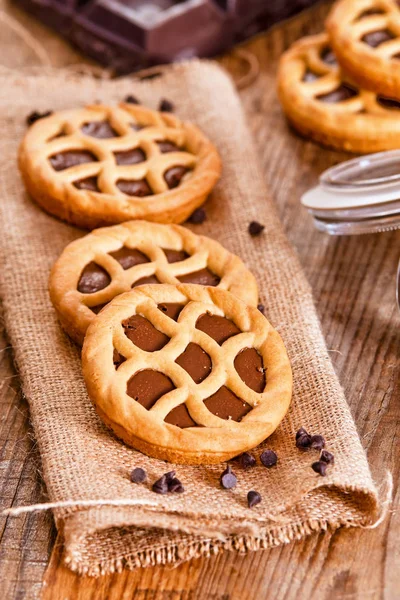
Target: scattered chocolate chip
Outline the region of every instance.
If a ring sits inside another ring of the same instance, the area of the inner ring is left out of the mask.
[[[169,481],[168,486],[168,491],[171,492],[178,493],[182,493],[184,492],[184,488],[182,484],[179,479],[175,478],[174,478]]]
[[[174,106],[172,102],[166,99],[161,99],[160,103],[159,104],[159,111],[166,112],[173,112],[174,110]]]
[[[251,236],[256,236],[260,235],[263,231],[265,227],[265,226],[256,221],[252,221],[249,225],[248,227],[248,231]]]
[[[161,494],[165,494],[169,492],[168,485],[166,475],[164,475],[153,484],[152,489],[155,493]]]
[[[323,436],[321,435],[312,435],[311,438],[310,442],[310,446],[312,449],[321,450],[325,447],[325,440]]]
[[[262,499],[261,495],[256,491],[249,491],[247,495],[247,499],[249,508],[251,508],[257,505],[257,504],[261,503]]]
[[[136,104],[140,104],[139,100],[133,95],[127,95],[124,100],[125,103]]]
[[[264,450],[260,457],[261,462],[265,467],[269,468],[274,466],[277,464],[278,458],[276,454],[273,450]]]
[[[258,304],[257,307],[258,310],[263,314],[265,314],[265,306],[262,304]]]
[[[309,435],[307,431],[306,431],[304,427],[301,427],[296,433],[296,440],[303,435]]]
[[[247,468],[254,466],[256,462],[256,460],[254,456],[248,452],[244,452],[239,458],[239,461],[242,467],[246,469]]]
[[[328,464],[334,463],[334,455],[328,451],[326,450],[322,450],[320,457],[320,461],[321,461]]]
[[[133,483],[142,483],[146,480],[147,476],[146,471],[143,469],[138,467],[138,468],[133,469],[131,473],[130,478]]]
[[[176,473],[173,469],[173,471],[165,473],[164,476],[166,480],[167,484],[169,484],[175,477]]]
[[[327,463],[326,463],[322,461],[318,461],[316,462],[315,462],[311,465],[313,470],[317,473],[322,476],[324,476],[326,475]]]
[[[187,222],[195,224],[201,224],[206,220],[207,216],[205,210],[202,208],[197,208],[191,215],[188,219]]]
[[[230,466],[228,466],[226,470],[221,474],[220,480],[221,486],[225,489],[229,489],[234,488],[237,484],[237,479],[235,475],[232,471]]]
[[[27,125],[30,126],[35,122],[40,119],[50,116],[54,112],[52,111],[48,111],[41,113],[37,111],[34,111],[28,115],[26,119]]]
[[[310,448],[311,442],[311,437],[308,433],[301,435],[296,439],[296,447],[302,450],[306,450]]]

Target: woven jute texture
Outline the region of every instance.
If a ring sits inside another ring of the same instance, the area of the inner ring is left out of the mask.
[[[56,525],[63,528],[66,560],[73,570],[94,575],[122,568],[185,560],[193,556],[214,554],[221,549],[253,550],[282,543],[328,527],[369,525],[379,510],[379,500],[358,435],[327,352],[313,304],[311,292],[298,261],[285,236],[257,164],[257,156],[248,133],[238,97],[227,75],[212,63],[193,62],[169,68],[161,78],[139,82],[130,80],[100,81],[85,75],[58,73],[33,76],[0,73],[1,173],[1,206],[2,286],[6,323],[40,449],[44,476],[51,501],[112,499],[138,502],[133,506],[72,507],[55,510]],[[219,148],[224,164],[223,176],[207,206],[208,219],[202,226],[191,226],[194,231],[211,236],[241,257],[256,276],[267,315],[284,339],[293,366],[294,394],[289,413],[275,434],[254,452],[258,456],[263,448],[273,448],[279,456],[278,467],[269,470],[259,466],[244,472],[237,466],[238,487],[231,491],[221,490],[218,478],[224,466],[190,467],[177,466],[176,471],[186,490],[184,494],[161,496],[153,493],[149,485],[133,485],[128,478],[134,465],[146,468],[150,484],[171,466],[143,455],[123,445],[101,423],[88,400],[81,374],[79,350],[61,330],[49,300],[47,286],[50,267],[66,245],[84,233],[42,212],[26,195],[16,165],[17,147],[26,129],[25,118],[31,110],[66,109],[97,101],[116,102],[129,93],[137,95],[144,104],[156,108],[162,96],[175,102],[177,116],[196,122]],[[293,437],[300,426],[325,436],[336,461],[324,479],[309,468],[318,455],[297,450]],[[260,491],[264,501],[254,510],[247,509],[246,494],[251,488]],[[266,224],[263,235],[254,239],[247,234],[247,224],[254,219]]]

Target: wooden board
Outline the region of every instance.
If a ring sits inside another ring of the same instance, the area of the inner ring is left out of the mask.
[[[315,183],[320,171],[345,157],[298,138],[287,128],[276,99],[272,79],[278,56],[292,41],[305,34],[319,31],[329,7],[323,4],[245,45],[260,60],[262,76],[241,94],[268,186],[275,199],[288,237],[297,250],[314,292],[317,309],[336,370],[343,385],[374,475],[380,480],[387,468],[394,474],[395,494],[392,510],[384,524],[373,530],[344,530],[311,536],[301,542],[247,555],[226,552],[215,558],[193,560],[174,569],[163,567],[126,572],[94,580],[75,576],[61,564],[62,547],[49,515],[33,515],[11,519],[0,519],[0,587],[4,598],[38,598],[40,594],[43,600],[193,600],[197,599],[230,600],[313,598],[332,599],[396,599],[400,597],[400,522],[398,477],[400,453],[400,371],[399,367],[400,319],[395,303],[395,274],[400,251],[400,232],[366,236],[333,238],[316,232],[308,215],[298,204],[301,192]],[[43,500],[44,496],[37,451],[29,424],[27,406],[20,393],[10,351],[4,339],[0,350],[1,448],[1,501],[4,506],[26,504]],[[77,55],[54,36],[45,34],[46,47],[51,53],[57,47],[57,65],[77,61]],[[7,4],[6,10],[21,20],[40,39],[43,28]],[[243,67],[232,53],[221,60],[234,75]],[[34,60],[28,52],[26,62]],[[52,547],[50,563],[45,572]]]

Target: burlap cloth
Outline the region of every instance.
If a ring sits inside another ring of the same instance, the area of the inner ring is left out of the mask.
[[[252,550],[280,544],[329,527],[370,525],[379,512],[379,500],[357,432],[342,391],[330,361],[313,304],[311,292],[298,261],[285,236],[262,177],[237,95],[227,75],[212,63],[193,62],[172,67],[160,78],[139,82],[126,79],[115,82],[64,73],[29,76],[0,72],[1,244],[3,253],[1,275],[6,324],[41,453],[44,478],[51,501],[110,499],[132,501],[132,506],[103,506],[58,508],[55,512],[56,525],[64,531],[66,562],[76,571],[95,575],[122,568],[180,561],[226,549]],[[218,146],[224,165],[223,177],[207,206],[208,221],[192,230],[213,237],[242,258],[256,276],[267,315],[285,340],[293,368],[294,394],[288,417],[263,447],[273,448],[279,456],[278,467],[268,470],[260,465],[246,472],[237,467],[238,488],[224,492],[218,484],[222,466],[176,467],[187,492],[163,497],[153,493],[149,487],[131,484],[128,473],[135,466],[145,467],[151,483],[171,467],[122,445],[101,423],[88,400],[81,374],[79,350],[60,329],[46,289],[50,268],[65,246],[83,233],[45,214],[26,196],[16,165],[17,147],[26,129],[25,118],[32,110],[63,109],[97,101],[117,102],[130,92],[138,96],[144,104],[155,108],[162,96],[175,102],[177,116],[195,121]],[[295,447],[294,433],[301,426],[325,436],[336,461],[326,478],[316,475],[309,467],[318,454],[302,453]],[[249,489],[258,489],[264,500],[255,510],[247,509],[246,494]],[[265,223],[265,232],[258,238],[250,238],[246,228],[252,219]]]

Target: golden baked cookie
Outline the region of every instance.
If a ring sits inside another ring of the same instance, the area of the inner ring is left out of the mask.
[[[28,192],[47,212],[81,227],[92,229],[99,226],[114,224],[136,218],[165,223],[185,221],[196,208],[203,203],[220,176],[221,162],[216,148],[195,125],[181,121],[169,113],[161,113],[133,104],[120,104],[119,107],[97,105],[79,109],[62,111],[37,121],[30,127],[21,144],[19,154],[19,166]]]
[[[367,153],[400,148],[400,103],[380,97],[373,92],[358,88],[337,65],[326,34],[321,34],[301,39],[292,46],[281,58],[278,71],[278,93],[285,114],[294,127],[303,135],[330,147],[358,153]]]
[[[116,296],[133,288],[146,283],[194,283],[227,289],[249,304],[257,306],[258,292],[256,280],[240,259],[212,239],[194,234],[188,229],[178,225],[164,225],[142,221],[130,221],[116,226],[98,229],[68,245],[53,267],[49,282],[50,295],[64,329],[77,343],[82,344],[87,328],[99,311]]]
[[[227,460],[257,445],[272,434],[287,412],[291,400],[292,378],[290,363],[283,343],[279,335],[257,308],[247,305],[226,290],[189,284],[174,286],[165,284],[140,287],[113,300],[94,320],[88,329],[82,350],[83,372],[89,395],[101,419],[127,444],[155,458],[186,464],[210,464]]]
[[[400,100],[400,6],[395,0],[340,0],[334,6],[328,18],[326,25],[332,47],[340,64],[358,84],[381,95]]]

